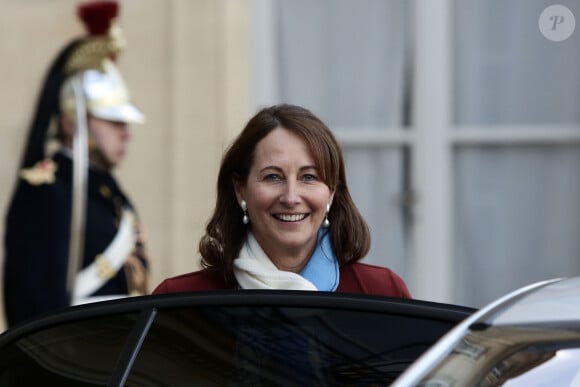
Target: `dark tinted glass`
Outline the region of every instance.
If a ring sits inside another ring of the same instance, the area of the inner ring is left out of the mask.
[[[390,382],[431,344],[451,327],[453,323],[395,314],[391,315],[342,309],[255,306],[251,307],[215,307],[161,310],[149,332],[127,382],[128,386],[239,385],[278,385],[293,386],[316,385],[356,385],[376,383],[383,385]]]
[[[107,386],[120,352],[135,321],[135,317],[131,315],[115,315],[71,322],[42,330],[22,338],[3,348],[0,354],[0,386]]]

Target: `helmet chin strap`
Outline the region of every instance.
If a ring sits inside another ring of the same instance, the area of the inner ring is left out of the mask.
[[[75,100],[76,126],[73,141],[73,182],[70,237],[67,278],[67,292],[71,300],[74,293],[74,288],[75,278],[79,268],[82,266],[82,262],[84,249],[84,239],[86,224],[86,205],[88,178],[87,179],[88,165],[88,130],[87,117],[83,87],[82,73],[74,76],[72,80],[72,84]]]

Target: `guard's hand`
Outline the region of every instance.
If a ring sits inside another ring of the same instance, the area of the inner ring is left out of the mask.
[[[148,294],[148,275],[147,270],[140,259],[136,255],[131,255],[127,260],[124,266],[126,276],[128,285],[129,295],[143,295]]]

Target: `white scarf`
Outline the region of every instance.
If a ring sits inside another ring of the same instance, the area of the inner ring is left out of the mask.
[[[234,274],[239,284],[242,289],[275,289],[298,290],[310,290],[314,291],[318,290],[313,283],[298,274],[291,272],[279,270],[268,257],[259,244],[251,232],[250,232],[241,250],[238,258],[233,261],[234,267]]]

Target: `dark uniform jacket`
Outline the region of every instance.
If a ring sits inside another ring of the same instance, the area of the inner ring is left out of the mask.
[[[4,296],[6,317],[9,325],[69,306],[71,299],[66,288],[68,265],[72,206],[72,159],[58,152],[53,159],[56,170],[54,174],[35,168],[35,176],[20,177],[9,208],[6,220],[4,268]],[[88,180],[86,217],[86,231],[84,241],[84,254],[82,267],[88,266],[106,249],[117,233],[121,214],[124,208],[132,208],[130,203],[110,173],[89,169]],[[118,271],[103,275],[102,284],[91,296],[114,295],[127,295],[128,289],[123,267]]]
[[[405,298],[411,298],[408,288],[402,279],[394,272],[387,268],[361,263],[354,263],[341,266],[339,284],[335,292],[348,293],[360,293]],[[227,286],[221,272],[213,268],[209,268],[194,272],[185,274],[167,279],[157,286],[152,294],[214,290],[237,289],[238,285]]]

